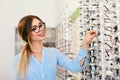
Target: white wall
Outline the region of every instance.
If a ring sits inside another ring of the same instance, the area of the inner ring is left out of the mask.
[[[1,0],[0,3],[0,80],[14,80],[14,74],[13,76],[14,70],[14,66],[13,66],[15,50],[15,27],[16,27],[19,20],[21,18],[25,15],[32,14],[34,14],[38,16],[44,20],[47,24],[49,27],[53,27],[55,23],[55,1],[53,0]]]
[[[66,10],[71,13],[68,14],[71,14],[76,8],[76,6],[79,6],[79,0],[55,0],[55,17],[56,15],[55,19],[58,23],[60,21],[58,20],[62,17],[61,16],[64,12]],[[57,23],[56,22],[56,24],[57,24]]]

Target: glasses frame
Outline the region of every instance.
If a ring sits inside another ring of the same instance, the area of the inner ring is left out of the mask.
[[[31,30],[32,31],[36,33],[40,32],[42,30],[46,30],[46,26],[45,22],[42,22],[42,24],[41,22],[39,26],[33,26]]]

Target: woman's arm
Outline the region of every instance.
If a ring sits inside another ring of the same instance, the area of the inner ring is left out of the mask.
[[[58,51],[56,52],[57,56],[57,61],[58,65],[59,65],[65,68],[66,69],[67,69],[73,72],[77,72],[82,71],[85,66],[86,66],[88,61],[86,60],[88,59],[87,56],[88,44],[90,44],[95,36],[96,36],[96,32],[97,31],[93,30],[88,32],[87,33],[81,47],[79,53],[78,51],[78,55],[76,59],[74,60],[72,60],[68,58],[63,55],[61,55],[63,54]]]
[[[93,39],[96,35],[96,31],[94,30],[90,30],[92,31],[88,31],[83,42],[81,47],[86,50],[88,50],[88,46],[92,41]],[[85,61],[84,57],[83,59],[80,60],[80,66],[84,66],[83,65]]]
[[[61,53],[59,53],[61,52],[56,49],[57,63],[58,65],[64,68],[73,72],[78,72],[82,71],[85,66],[86,66],[88,61],[87,60],[87,51],[85,49],[81,48],[79,49],[81,50],[79,50],[77,58],[74,60],[68,58],[64,55]],[[82,59],[85,58],[84,61],[85,59],[84,65],[80,66],[80,60]]]

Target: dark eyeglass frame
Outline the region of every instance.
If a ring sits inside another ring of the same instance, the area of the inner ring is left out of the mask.
[[[40,32],[42,30],[46,30],[46,27],[45,22],[41,22],[39,26],[32,26],[31,32],[32,31],[36,33]]]

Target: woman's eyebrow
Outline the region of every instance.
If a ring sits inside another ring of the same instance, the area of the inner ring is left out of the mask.
[[[43,22],[41,20],[38,25],[41,25]],[[31,27],[37,27],[37,25],[35,24]]]
[[[32,27],[37,27],[37,25],[33,25]]]
[[[39,25],[43,23],[42,20],[40,23],[39,21]]]

